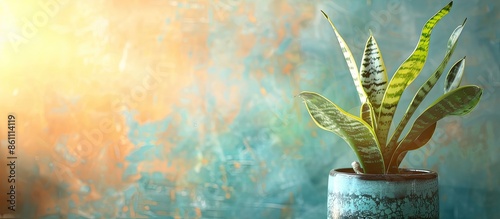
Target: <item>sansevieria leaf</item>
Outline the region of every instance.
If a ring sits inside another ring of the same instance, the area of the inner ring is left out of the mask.
[[[472,85],[460,87],[447,93],[438,99],[419,116],[415,121],[412,127],[406,136],[405,136],[396,149],[389,164],[390,171],[397,169],[396,162],[394,162],[399,156],[402,153],[406,151],[417,149],[420,144],[415,144],[415,140],[428,128],[439,120],[449,115],[464,115],[472,111],[479,101],[482,94],[482,90],[479,86]]]
[[[405,127],[417,108],[427,95],[434,86],[441,76],[453,53],[457,42],[465,24],[465,20],[462,25],[458,26],[453,32],[449,38],[447,46],[447,50],[443,59],[441,63],[432,75],[428,79],[419,89],[416,93],[406,111],[403,117],[399,123],[384,151],[384,157],[386,164],[390,163],[388,161],[391,157],[397,145],[397,142],[401,134]]]
[[[455,89],[460,85],[462,78],[465,66],[465,57],[464,57],[453,65],[453,66],[448,73],[445,81],[445,85],[444,92],[447,93],[450,91]]]
[[[387,137],[393,117],[402,94],[409,84],[411,84],[421,71],[425,63],[427,57],[432,29],[451,9],[453,2],[451,2],[439,11],[424,24],[418,44],[413,52],[402,64],[398,69],[389,83],[384,95],[378,120],[377,135],[380,145],[386,145]]]
[[[345,140],[354,151],[358,157],[361,165],[365,173],[385,173],[383,158],[373,129],[364,121],[360,118],[346,112],[324,97],[316,93],[310,92],[303,92],[298,95],[303,99],[307,109],[314,122],[321,128],[336,134]]]
[[[419,148],[423,146],[428,143],[435,131],[437,124],[437,122],[436,122],[425,130],[422,133],[415,141],[411,142],[409,148]],[[386,173],[397,173],[395,167],[399,167],[402,161],[406,155],[408,151],[405,151],[400,154],[395,162],[395,165],[391,165],[393,169],[385,169],[389,172]],[[390,163],[390,162],[391,161],[387,162]]]
[[[361,104],[365,102],[367,97],[362,87],[361,82],[359,76],[358,68],[356,64],[356,62],[348,46],[344,39],[342,38],[337,29],[326,13],[321,10],[322,13],[327,20],[328,20],[332,27],[335,33],[336,37],[338,41],[344,57],[348,66],[350,72],[353,79],[354,84],[359,96]]]
[[[360,68],[361,82],[364,90],[373,108],[376,115],[378,115],[381,104],[387,85],[388,78],[382,55],[375,39],[371,34],[366,43],[364,52]]]
[[[375,118],[375,114],[372,106],[368,100],[367,102],[363,103],[360,109],[361,112],[360,113],[362,119],[367,123],[374,129],[376,126]]]

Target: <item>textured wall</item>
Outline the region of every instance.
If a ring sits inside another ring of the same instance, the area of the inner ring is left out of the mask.
[[[131,218],[150,217],[173,218],[326,218],[327,175],[331,169],[348,166],[356,157],[342,139],[315,126],[300,100],[293,97],[304,89],[322,93],[350,112],[358,112],[359,103],[339,47],[328,23],[320,14],[320,8],[329,14],[350,46],[358,62],[370,28],[379,43],[390,76],[414,48],[421,28],[427,19],[448,2],[427,0],[382,1],[234,0],[164,1],[104,0],[73,1],[41,0],[0,1],[0,125],[1,147],[0,153],[1,199],[7,191],[7,115],[12,112],[16,117],[16,214],[26,218],[38,217],[47,218]],[[464,118],[450,117],[441,121],[432,141],[425,147],[408,155],[403,165],[434,170],[440,173],[441,215],[445,218],[491,218],[499,215],[500,151],[498,134],[500,115],[496,107],[500,102],[500,27],[500,1],[458,0],[451,11],[433,30],[429,58],[423,72],[429,74],[441,62],[449,34],[467,17],[468,21],[451,62],[467,55],[466,75],[462,84],[478,84],[484,88],[483,98],[474,112]],[[443,84],[441,80],[423,104],[432,102],[442,92]],[[416,80],[409,90],[414,92],[424,80]],[[12,213],[2,203],[0,213]],[[402,103],[407,103],[412,95],[404,95]]]

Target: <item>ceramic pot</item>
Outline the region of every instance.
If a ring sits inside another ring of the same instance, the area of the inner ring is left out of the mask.
[[[328,186],[328,219],[337,218],[439,218],[439,211],[438,176],[436,172],[424,170],[400,169],[400,174],[355,174],[352,168],[344,168],[330,171]]]

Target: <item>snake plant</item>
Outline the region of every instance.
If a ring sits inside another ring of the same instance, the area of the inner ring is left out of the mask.
[[[453,2],[450,2],[427,21],[422,29],[419,40],[413,53],[400,65],[389,82],[381,52],[372,33],[367,40],[359,70],[351,51],[326,13],[321,11],[333,29],[354,82],[361,104],[359,116],[350,114],[323,96],[314,92],[304,91],[297,95],[302,98],[309,113],[316,125],[325,130],[336,134],[346,141],[356,154],[359,161],[352,164],[358,173],[373,174],[391,174],[398,173],[400,163],[408,151],[417,149],[425,145],[431,138],[435,130],[438,120],[451,115],[464,115],[472,111],[479,101],[482,94],[482,89],[474,85],[460,86],[465,64],[465,57],[456,62],[448,72],[445,82],[444,94],[436,100],[417,117],[407,133],[401,138],[404,129],[417,108],[439,79],[448,63],[464,26],[466,20],[453,31],[448,41],[445,56],[437,68],[415,94],[404,115],[390,137],[389,134],[390,127],[393,122],[394,115],[404,91],[416,78],[420,74],[427,59],[431,34],[434,27],[452,8]],[[360,165],[358,170],[355,164]]]

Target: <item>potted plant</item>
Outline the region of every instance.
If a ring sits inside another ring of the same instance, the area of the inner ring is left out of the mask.
[[[475,85],[460,86],[465,64],[465,57],[456,62],[448,72],[445,82],[444,94],[438,98],[417,117],[407,133],[402,136],[403,131],[419,105],[440,78],[453,52],[466,20],[455,29],[449,38],[445,55],[441,63],[415,94],[404,115],[391,135],[389,133],[396,109],[404,91],[421,72],[427,57],[431,33],[434,27],[452,8],[453,2],[450,2],[427,21],[422,29],[415,51],[400,65],[389,82],[382,56],[374,37],[371,33],[367,41],[359,70],[349,48],[328,16],[321,11],[332,27],[337,38],[353,79],[361,104],[359,116],[348,113],[326,98],[317,93],[305,91],[299,94],[315,124],[323,129],[334,133],[343,138],[356,154],[359,162],[352,162],[352,168],[337,169],[330,171],[328,189],[328,218],[437,218],[439,214],[438,181],[436,172],[426,170],[406,169],[398,167],[408,151],[417,149],[425,145],[431,138],[435,130],[438,120],[451,115],[464,115],[472,111],[479,101],[483,90]]]

